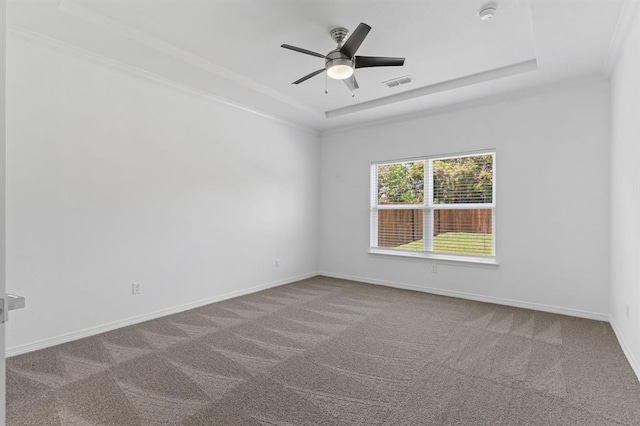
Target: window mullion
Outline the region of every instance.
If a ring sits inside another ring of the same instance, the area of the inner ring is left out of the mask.
[[[371,173],[371,179],[370,186],[371,190],[370,215],[370,241],[371,247],[377,247],[378,245],[378,199],[378,167],[372,164]]]
[[[470,209],[470,210],[477,209],[494,209],[495,205],[492,203],[460,203],[456,204],[440,204],[432,206],[442,210],[451,209],[459,210]]]
[[[433,234],[434,236],[433,227],[434,221],[433,200],[433,161],[430,159],[425,161],[424,191],[425,197],[424,195],[425,202],[423,214],[423,249],[426,251],[433,251]]]
[[[422,209],[424,206],[424,204],[379,204],[375,207],[379,210],[409,210]]]

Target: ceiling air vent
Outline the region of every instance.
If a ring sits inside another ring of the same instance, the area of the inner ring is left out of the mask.
[[[382,82],[385,84],[390,88],[409,83],[412,81],[412,77],[408,75],[396,78],[386,81]]]

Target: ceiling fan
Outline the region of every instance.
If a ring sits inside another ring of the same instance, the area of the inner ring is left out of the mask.
[[[344,81],[348,88],[352,91],[359,88],[358,84],[354,75],[354,69],[358,68],[392,66],[403,66],[405,58],[361,56],[355,56],[356,52],[372,28],[364,23],[360,23],[351,36],[346,28],[334,28],[330,33],[332,39],[338,44],[337,48],[324,55],[309,50],[286,44],[282,44],[281,47],[302,53],[322,58],[325,60],[325,67],[309,74],[293,82],[292,84],[299,84],[325,71],[330,78]]]

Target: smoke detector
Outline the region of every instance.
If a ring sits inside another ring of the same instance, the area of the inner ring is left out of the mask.
[[[497,5],[494,3],[490,3],[483,6],[480,10],[479,8],[478,14],[479,18],[484,21],[489,20],[493,18],[497,10]]]

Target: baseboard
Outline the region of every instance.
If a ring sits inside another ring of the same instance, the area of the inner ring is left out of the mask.
[[[609,322],[625,355],[635,374],[640,382],[640,364],[636,360],[619,330],[613,317],[609,315]]]
[[[522,308],[577,317],[608,322],[609,318],[608,314],[598,313],[573,309],[521,301],[474,294],[431,287],[427,287],[410,284],[349,275],[320,271],[318,275],[355,281],[366,283],[422,292],[465,299]]]
[[[5,352],[6,358],[83,338],[131,325],[184,311],[217,302],[249,294],[313,277],[318,275],[366,283],[453,297],[477,301],[516,307],[603,321],[610,322],[625,354],[637,375],[640,370],[637,363],[632,357],[609,315],[553,306],[493,297],[417,285],[335,273],[320,271],[305,274],[263,284],[245,289],[160,310],[65,334],[18,346],[7,348]]]
[[[224,294],[148,313],[73,332],[64,334],[30,343],[9,348],[6,348],[5,357],[10,357],[42,349],[75,340],[146,321],[181,312],[209,304],[249,294],[313,277],[319,275],[315,272],[313,272],[263,284],[245,289]]]

